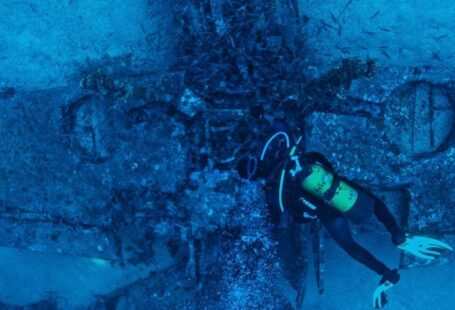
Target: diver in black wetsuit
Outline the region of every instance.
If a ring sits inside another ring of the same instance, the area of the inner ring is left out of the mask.
[[[267,201],[272,211],[277,208],[290,213],[297,222],[306,223],[318,218],[336,242],[342,248],[352,257],[383,277],[373,296],[373,305],[377,308],[382,308],[388,300],[387,290],[399,281],[400,277],[397,269],[391,269],[377,259],[353,239],[348,222],[361,223],[373,214],[383,223],[392,236],[392,242],[401,249],[421,258],[432,259],[439,255],[442,250],[453,250],[450,246],[437,240],[424,237],[408,237],[399,227],[393,216],[382,201],[372,193],[342,177],[338,176],[328,160],[320,153],[299,153],[297,146],[301,139],[294,140],[286,123],[274,120],[271,125],[273,134],[266,144],[259,158],[255,158],[253,166],[251,159],[241,162],[238,168],[239,174],[249,179],[262,178],[266,180]]]
[[[370,192],[367,191],[336,175],[333,168],[324,156],[318,153],[308,153],[303,156],[306,167],[301,168],[308,171],[300,176],[295,180],[298,182],[310,175],[309,171],[313,165],[322,167],[327,172],[333,176],[332,184],[323,197],[316,196],[303,189],[295,192],[299,197],[299,204],[292,204],[287,210],[292,213],[295,220],[304,223],[313,218],[319,218],[321,222],[336,242],[352,257],[377,273],[383,276],[384,281],[387,280],[394,284],[398,282],[399,276],[397,270],[391,270],[362,247],[353,239],[349,225],[349,221],[359,224],[371,217],[374,214],[385,226],[392,236],[392,242],[397,246],[406,240],[405,234],[399,227],[393,216],[382,201]],[[336,199],[336,189],[340,187],[340,184],[344,184],[348,191],[354,190],[357,197],[351,206],[347,201],[339,203],[349,210],[340,210],[340,208],[329,207],[332,200]]]

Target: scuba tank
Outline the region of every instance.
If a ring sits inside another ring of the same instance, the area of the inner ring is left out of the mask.
[[[343,213],[349,211],[354,205],[357,200],[358,193],[355,189],[345,182],[336,177],[323,166],[317,163],[311,165],[311,173],[301,181],[301,186],[308,192],[315,196],[324,200],[332,207]]]

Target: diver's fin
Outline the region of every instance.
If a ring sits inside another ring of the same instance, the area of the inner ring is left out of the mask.
[[[420,258],[431,260],[437,257],[445,250],[451,251],[454,249],[449,245],[436,239],[420,236],[413,236],[415,237],[410,237],[406,239],[407,240],[397,247],[408,253]]]
[[[386,281],[385,282],[379,285],[374,292],[373,297],[373,307],[376,308],[383,308],[384,306],[388,301],[388,291],[393,285],[390,281]]]

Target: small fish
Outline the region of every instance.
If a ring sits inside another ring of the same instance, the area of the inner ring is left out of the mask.
[[[433,51],[432,54],[432,59],[434,59],[440,61],[441,61],[441,58],[438,53]]]
[[[332,11],[328,11],[330,12],[330,15],[334,23],[338,23],[336,18]]]
[[[38,10],[34,4],[30,3],[28,5],[31,10],[36,13],[37,11],[38,13]]]
[[[391,29],[384,27],[382,27],[378,28],[382,31],[387,32],[391,32]]]
[[[448,35],[449,34],[445,34],[441,35],[433,38],[437,41],[438,41],[442,39],[447,37]]]
[[[339,16],[340,18],[351,4],[353,1],[354,0],[348,0],[347,3],[346,3],[338,17],[339,20]]]
[[[303,17],[303,21],[305,24],[309,22],[310,18],[309,16],[305,15]]]
[[[364,33],[368,35],[373,36],[375,35],[375,33],[370,31],[364,31],[366,30],[362,31]]]
[[[323,20],[321,19],[320,21],[322,24],[323,25],[326,27],[330,28],[337,31],[338,29],[332,25],[330,24],[329,24]]]
[[[374,14],[370,16],[370,19],[373,19],[379,15],[380,11],[378,9]]]
[[[390,55],[383,49],[381,51],[384,56],[389,59],[391,59]]]

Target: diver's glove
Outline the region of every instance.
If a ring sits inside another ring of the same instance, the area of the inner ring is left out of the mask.
[[[373,297],[373,307],[376,308],[383,308],[388,301],[389,299],[388,294],[388,290],[392,287],[399,281],[400,277],[399,272],[398,274],[397,268],[393,270],[389,271],[385,274],[384,274],[379,283],[379,285],[374,292]]]
[[[444,250],[448,250],[452,251],[454,249],[447,244],[442,242],[435,239],[430,238],[421,236],[416,236],[412,237],[408,237],[405,242],[402,243],[397,247],[415,256],[425,259],[431,260],[435,258],[441,254]]]

